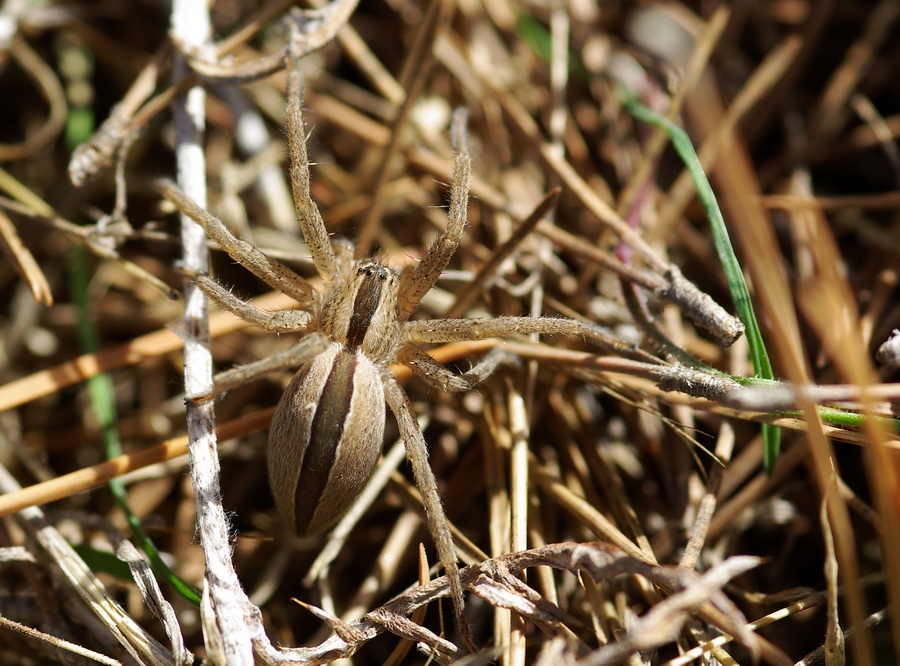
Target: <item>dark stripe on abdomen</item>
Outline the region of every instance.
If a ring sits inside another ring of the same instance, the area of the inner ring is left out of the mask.
[[[354,377],[356,369],[356,352],[342,351],[335,356],[334,363],[324,386],[312,421],[309,444],[299,473],[294,507],[296,529],[299,534],[305,534],[318,506],[331,474],[336,472],[333,468],[338,447],[344,435],[344,426],[354,392]]]

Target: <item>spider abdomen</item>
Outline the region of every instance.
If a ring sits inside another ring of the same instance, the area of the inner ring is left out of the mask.
[[[358,349],[351,349],[339,343],[332,343],[327,350],[302,367],[288,386],[276,409],[270,429],[267,457],[271,489],[281,514],[300,536],[311,534],[327,528],[342,516],[359,494],[368,480],[381,451],[385,421],[385,402],[382,382],[378,367]]]

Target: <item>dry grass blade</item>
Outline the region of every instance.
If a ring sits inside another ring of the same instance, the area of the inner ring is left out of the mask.
[[[12,39],[10,52],[21,68],[30,76],[50,107],[50,112],[46,120],[24,140],[15,144],[0,144],[0,160],[5,161],[19,160],[34,154],[58,137],[64,125],[67,113],[66,97],[56,73],[29,45],[21,35],[16,34]]]
[[[21,511],[20,516],[26,528],[40,545],[45,555],[53,564],[53,572],[67,593],[79,596],[109,633],[138,663],[165,666],[172,663],[172,654],[140,626],[109,594],[104,586],[67,542],[56,528],[47,523],[43,513],[40,509],[34,507]],[[18,484],[5,468],[0,468],[0,488],[5,493],[14,492],[19,489]],[[96,636],[102,640],[105,636]]]
[[[78,645],[5,618],[0,617],[0,625],[7,629],[17,632],[29,637],[44,641],[51,645],[91,660],[97,663],[104,664],[108,666],[124,666],[124,662],[110,658],[98,652],[90,650]]]
[[[53,297],[46,279],[43,273],[32,255],[24,245],[7,214],[0,209],[0,236],[2,236],[2,246],[8,258],[29,286],[36,302],[49,306],[53,304]]]
[[[717,593],[733,578],[759,565],[759,560],[752,558],[742,558],[736,557],[719,564],[685,589],[653,606],[645,615],[634,620],[628,634],[614,643],[602,647],[578,663],[592,666],[611,663],[626,659],[630,654],[656,649],[676,639],[682,627],[701,604]],[[747,632],[742,632],[745,641],[749,639]],[[735,620],[743,622],[739,615]],[[758,650],[754,657],[759,658]]]

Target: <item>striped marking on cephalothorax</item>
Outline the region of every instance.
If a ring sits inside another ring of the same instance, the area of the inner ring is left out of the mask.
[[[369,327],[379,308],[385,294],[384,286],[392,274],[390,269],[377,262],[366,262],[357,267],[357,273],[361,280],[355,296],[352,313],[347,330],[347,345],[352,348],[358,347],[362,344]]]

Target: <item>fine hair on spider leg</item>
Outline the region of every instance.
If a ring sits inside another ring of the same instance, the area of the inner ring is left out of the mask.
[[[407,321],[425,295],[433,286],[456,252],[465,228],[472,168],[467,146],[465,112],[454,113],[453,131],[455,157],[446,226],[416,265],[402,273],[375,259],[354,259],[351,244],[331,241],[319,210],[310,195],[310,173],[301,103],[303,87],[295,63],[287,58],[288,92],[286,120],[290,160],[290,179],[298,220],[325,290],[321,295],[303,277],[234,235],[224,224],[192,202],[171,183],[161,183],[162,194],[204,228],[210,239],[235,260],[270,285],[295,299],[300,309],[264,312],[241,300],[208,275],[196,275],[196,284],[218,305],[262,329],[305,336],[302,349],[274,360],[267,359],[230,371],[227,382],[273,370],[283,361],[300,366],[279,402],[270,427],[267,456],[272,493],[283,519],[301,536],[327,529],[347,510],[367,482],[381,451],[387,406],[395,416],[425,508],[426,519],[447,577],[456,619],[464,643],[471,648],[455,548],[428,459],[427,447],[407,395],[387,366],[400,361],[432,385],[448,391],[467,391],[490,375],[503,359],[502,354],[490,354],[464,374],[455,373],[415,347],[416,342],[444,342],[537,334],[577,336],[625,356],[658,363],[655,358],[592,323],[553,317],[513,317]]]

